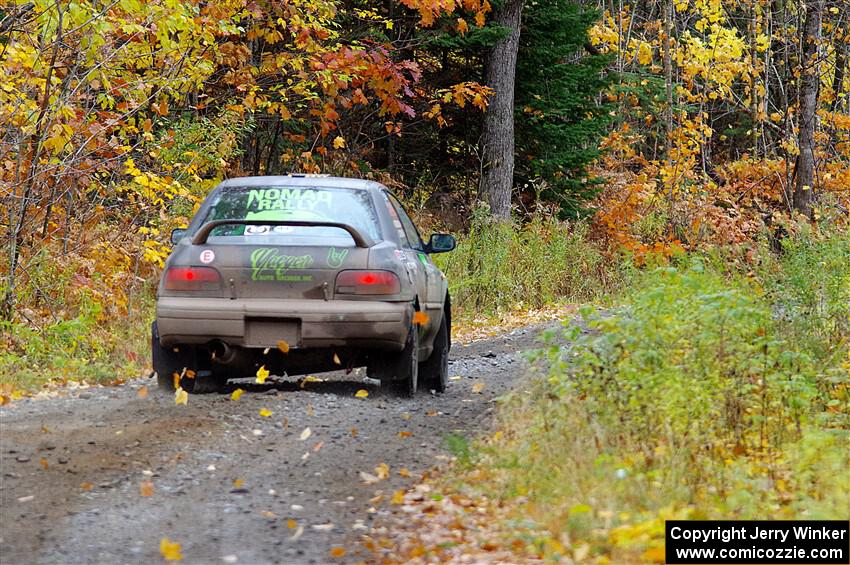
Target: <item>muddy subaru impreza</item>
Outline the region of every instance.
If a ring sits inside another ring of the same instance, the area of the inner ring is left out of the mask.
[[[224,181],[209,194],[187,228],[173,231],[174,249],[165,266],[157,296],[156,320],[152,326],[153,367],[161,387],[172,390],[178,385],[190,392],[210,392],[221,389],[228,379],[254,376],[261,365],[276,375],[293,375],[366,366],[369,375],[405,395],[413,395],[419,386],[442,392],[446,389],[451,332],[450,299],[444,274],[431,262],[430,254],[451,251],[456,243],[450,234],[434,234],[426,244],[398,200],[380,183],[362,180],[305,175],[237,178]]]

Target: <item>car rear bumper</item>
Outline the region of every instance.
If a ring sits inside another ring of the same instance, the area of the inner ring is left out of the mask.
[[[403,302],[291,299],[287,300],[160,297],[157,303],[157,322],[161,345],[166,346],[181,344],[205,344],[218,339],[234,346],[265,348],[275,347],[281,339],[293,348],[351,347],[358,348],[399,350],[403,348],[410,322],[410,304]]]

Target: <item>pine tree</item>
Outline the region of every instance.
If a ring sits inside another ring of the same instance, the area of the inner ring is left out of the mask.
[[[599,182],[589,177],[587,167],[599,155],[598,143],[609,121],[610,108],[598,102],[599,95],[608,85],[611,77],[604,72],[609,60],[608,56],[586,53],[587,31],[599,15],[569,0],[537,0],[526,5],[517,70],[516,115],[517,155],[515,181],[519,186],[532,181],[541,181],[542,190],[538,197],[558,204],[563,215],[574,217],[586,212],[586,202],[597,190]]]

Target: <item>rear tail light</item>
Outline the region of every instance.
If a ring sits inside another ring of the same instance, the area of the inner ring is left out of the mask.
[[[165,290],[188,291],[196,291],[219,290],[221,286],[221,278],[219,273],[216,269],[209,267],[174,267],[168,269],[165,274]]]
[[[378,270],[347,270],[341,272],[337,275],[335,288],[338,294],[370,295],[392,295],[399,294],[401,290],[398,276],[394,272]]]

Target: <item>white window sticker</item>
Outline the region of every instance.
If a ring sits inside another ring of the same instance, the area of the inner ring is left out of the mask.
[[[205,249],[207,250],[202,251],[200,255],[200,261],[205,264],[208,264],[213,262],[215,258],[215,254],[214,251],[210,249]]]

